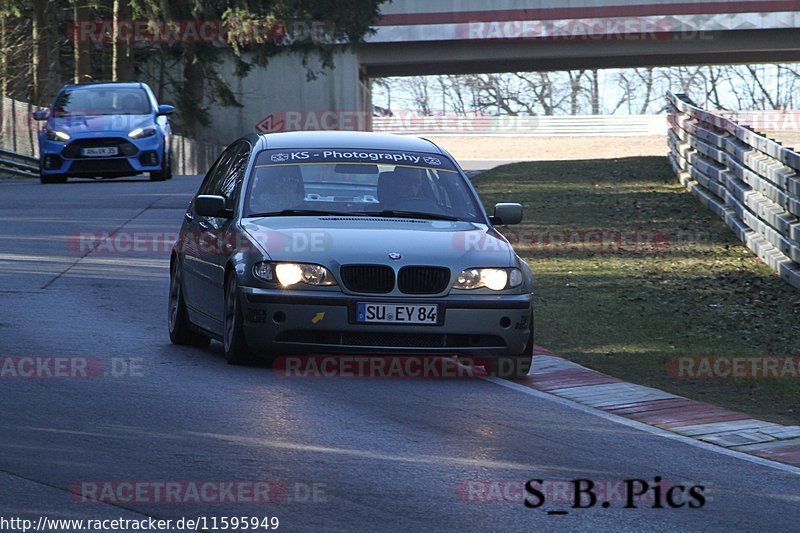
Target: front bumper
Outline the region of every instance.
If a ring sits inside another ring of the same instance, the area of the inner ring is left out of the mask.
[[[79,149],[67,149],[71,144],[77,142],[89,143],[95,137],[76,137],[65,143],[48,140],[44,136],[40,136],[40,168],[43,175],[62,175],[78,177],[117,177],[134,175],[146,172],[157,171],[161,169],[163,158],[163,136],[158,134],[146,138],[134,140],[129,138],[125,135],[110,133],[102,138],[119,138],[132,145],[133,149],[129,155],[122,153],[116,156],[108,157],[81,157]]]
[[[440,298],[406,298],[357,296],[331,291],[293,291],[240,287],[240,299],[243,311],[245,335],[249,346],[256,350],[275,354],[294,353],[362,353],[385,354],[517,355],[524,354],[533,327],[532,295],[452,295]],[[373,324],[354,323],[354,309],[358,302],[438,304],[442,316],[439,325]]]

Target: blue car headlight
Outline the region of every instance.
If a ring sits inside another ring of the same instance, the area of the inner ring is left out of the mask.
[[[48,140],[62,142],[66,142],[70,139],[70,135],[64,132],[59,131],[55,130],[47,129],[45,131],[45,136]]]
[[[133,139],[138,139],[143,138],[150,137],[156,134],[156,128],[151,126],[149,127],[141,128],[137,128],[129,132],[128,136]]]

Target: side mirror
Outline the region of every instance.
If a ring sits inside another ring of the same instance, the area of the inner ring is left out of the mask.
[[[32,118],[37,121],[42,121],[47,120],[47,119],[49,115],[49,110],[47,109],[38,109],[32,112]]]
[[[194,201],[194,210],[198,215],[208,217],[215,217],[230,218],[232,215],[231,211],[226,209],[226,201],[224,197],[215,195],[198,195]]]
[[[157,115],[160,116],[170,115],[174,113],[175,109],[175,107],[170,105],[159,105],[157,111]]]
[[[490,218],[490,222],[493,224],[511,225],[520,223],[523,218],[523,209],[521,204],[517,203],[497,203],[494,208],[494,214]]]

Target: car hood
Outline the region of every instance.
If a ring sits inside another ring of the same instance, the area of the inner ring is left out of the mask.
[[[424,264],[447,266],[452,269],[487,266],[503,267],[515,265],[515,255],[509,243],[495,230],[485,225],[467,222],[435,221],[412,219],[389,219],[370,217],[267,217],[243,219],[242,226],[272,260],[281,261],[312,262],[329,266],[358,263],[397,265]],[[399,259],[391,259],[389,254],[401,254]]]
[[[47,126],[51,129],[73,135],[81,133],[96,133],[121,132],[125,134],[137,128],[154,124],[152,115],[146,114],[144,115],[78,115],[62,117],[52,117],[48,119]]]

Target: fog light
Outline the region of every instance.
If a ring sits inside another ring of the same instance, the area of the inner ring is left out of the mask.
[[[159,162],[157,152],[153,151],[146,151],[141,154],[139,158],[140,162],[143,166],[156,166]]]
[[[61,158],[55,155],[46,155],[43,160],[43,169],[50,170],[62,167],[61,166],[62,162]]]

